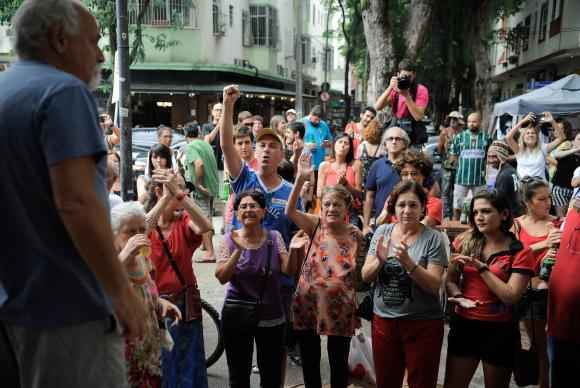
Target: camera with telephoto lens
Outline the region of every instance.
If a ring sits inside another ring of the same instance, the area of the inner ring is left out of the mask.
[[[399,90],[407,90],[409,89],[411,84],[411,80],[409,76],[407,75],[402,75],[397,77],[398,85]]]

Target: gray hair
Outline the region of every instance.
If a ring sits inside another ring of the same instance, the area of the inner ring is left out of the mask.
[[[141,217],[145,218],[146,214],[142,204],[136,201],[132,201],[130,202],[126,202],[119,204],[111,209],[111,226],[114,234],[117,234],[125,222],[130,219],[134,217]]]
[[[388,136],[389,131],[396,129],[401,133],[401,137],[403,138],[405,142],[407,147],[409,146],[411,142],[409,136],[405,130],[399,127],[394,126],[387,129],[383,135],[382,142],[380,143],[384,144]]]
[[[15,53],[21,58],[26,59],[32,59],[37,57],[39,50],[49,46],[48,37],[48,32],[49,28],[55,25],[61,25],[67,35],[77,35],[80,31],[78,7],[85,7],[75,0],[25,0],[16,12],[12,19],[11,23],[13,31],[13,45]]]

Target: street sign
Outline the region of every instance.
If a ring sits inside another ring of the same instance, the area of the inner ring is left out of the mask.
[[[320,93],[320,97],[321,101],[326,102],[328,102],[330,99],[330,94],[327,92],[325,91]]]

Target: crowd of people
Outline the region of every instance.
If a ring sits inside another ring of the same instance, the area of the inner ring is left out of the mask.
[[[412,63],[404,61],[375,105],[363,109],[359,120],[332,134],[317,105],[302,119],[293,108],[269,120],[243,110],[234,122],[235,104],[242,92],[236,84],[224,87],[222,101],[212,107],[210,123],[184,125],[186,144],[176,153],[171,148],[173,129],[164,125],[158,128],[158,143],[151,148],[145,173],[137,179],[137,200],[125,202],[114,193],[118,187],[118,131],[104,133],[112,124],[108,116],[99,117],[92,92],[104,57],[98,45],[99,29],[91,13],[78,2],[26,0],[14,16],[15,48],[20,60],[0,75],[0,145],[9,162],[1,173],[6,219],[12,222],[2,235],[6,253],[0,263],[0,379],[10,386],[30,388],[53,386],[114,387],[208,387],[198,282],[192,261],[197,248],[207,251],[201,262],[216,262],[215,281],[227,285],[221,317],[230,387],[250,388],[254,345],[262,388],[283,388],[288,357],[301,366],[306,388],[321,388],[321,336],[326,336],[331,388],[348,387],[350,342],[364,319],[370,319],[376,384],[380,388],[435,387],[441,377],[446,388],[467,388],[481,362],[486,388],[509,387],[521,344],[520,321],[537,353],[538,387],[570,387],[580,363],[580,286],[576,274],[580,267],[580,137],[568,121],[546,112],[529,113],[499,141],[481,128],[481,114],[450,112],[436,144],[443,159],[440,175],[421,147],[426,137],[422,120],[429,100],[428,89],[417,82]],[[216,250],[212,218],[222,179],[231,190],[225,204],[223,238]],[[449,322],[445,376],[438,376],[447,319],[441,296],[454,307]],[[371,313],[362,314],[357,296],[360,281],[370,284]],[[444,224],[463,220],[466,231],[450,241]],[[375,116],[388,105],[393,117],[384,123]]]

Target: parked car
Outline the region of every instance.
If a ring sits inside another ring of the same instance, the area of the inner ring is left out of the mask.
[[[137,128],[133,128],[132,135],[132,152],[134,177],[136,178],[144,173],[148,161],[147,158],[149,151],[153,145],[158,144],[157,128],[144,128],[141,127]],[[173,131],[173,135],[171,148],[175,154],[182,146],[186,144],[184,136]]]

